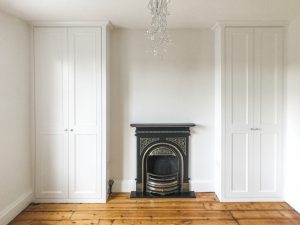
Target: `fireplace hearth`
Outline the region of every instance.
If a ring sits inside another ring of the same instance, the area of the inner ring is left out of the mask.
[[[131,192],[131,198],[156,197],[195,197],[195,193],[189,190],[189,179],[188,175],[189,163],[189,144],[190,128],[196,125],[188,123],[189,124],[131,124],[131,126],[136,128],[137,146],[137,167],[136,190]]]

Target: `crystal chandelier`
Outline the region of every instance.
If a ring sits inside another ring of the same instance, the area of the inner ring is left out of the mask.
[[[148,6],[149,9],[151,13],[152,19],[151,17],[151,22],[146,32],[147,37],[150,41],[151,45],[150,47],[150,51],[154,56],[161,55],[166,52],[168,44],[170,43],[170,40],[169,35],[167,31],[167,17],[169,14],[167,7],[170,2],[170,0],[150,0]]]

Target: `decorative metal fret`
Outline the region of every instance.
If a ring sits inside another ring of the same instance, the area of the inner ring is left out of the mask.
[[[143,152],[147,146],[154,142],[158,141],[160,139],[158,138],[140,138],[140,154],[141,156]]]
[[[160,147],[155,149],[150,153],[150,156],[156,155],[159,156],[165,156],[169,155],[176,156],[176,155],[171,149],[164,147]]]
[[[182,137],[169,137],[171,138],[166,138],[166,140],[174,143],[180,147],[180,148],[184,153],[186,156],[186,138]]]

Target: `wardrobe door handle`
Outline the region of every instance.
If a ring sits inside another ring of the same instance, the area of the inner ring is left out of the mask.
[[[72,129],[69,131],[73,132],[75,130]]]
[[[63,131],[68,131],[68,129],[66,129]]]

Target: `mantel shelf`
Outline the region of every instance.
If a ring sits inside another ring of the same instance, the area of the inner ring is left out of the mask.
[[[142,128],[150,128],[163,127],[167,128],[170,127],[168,128],[179,127],[193,127],[197,125],[193,123],[147,123],[141,124],[143,123],[139,124],[138,123],[136,124],[130,124],[131,127]]]

